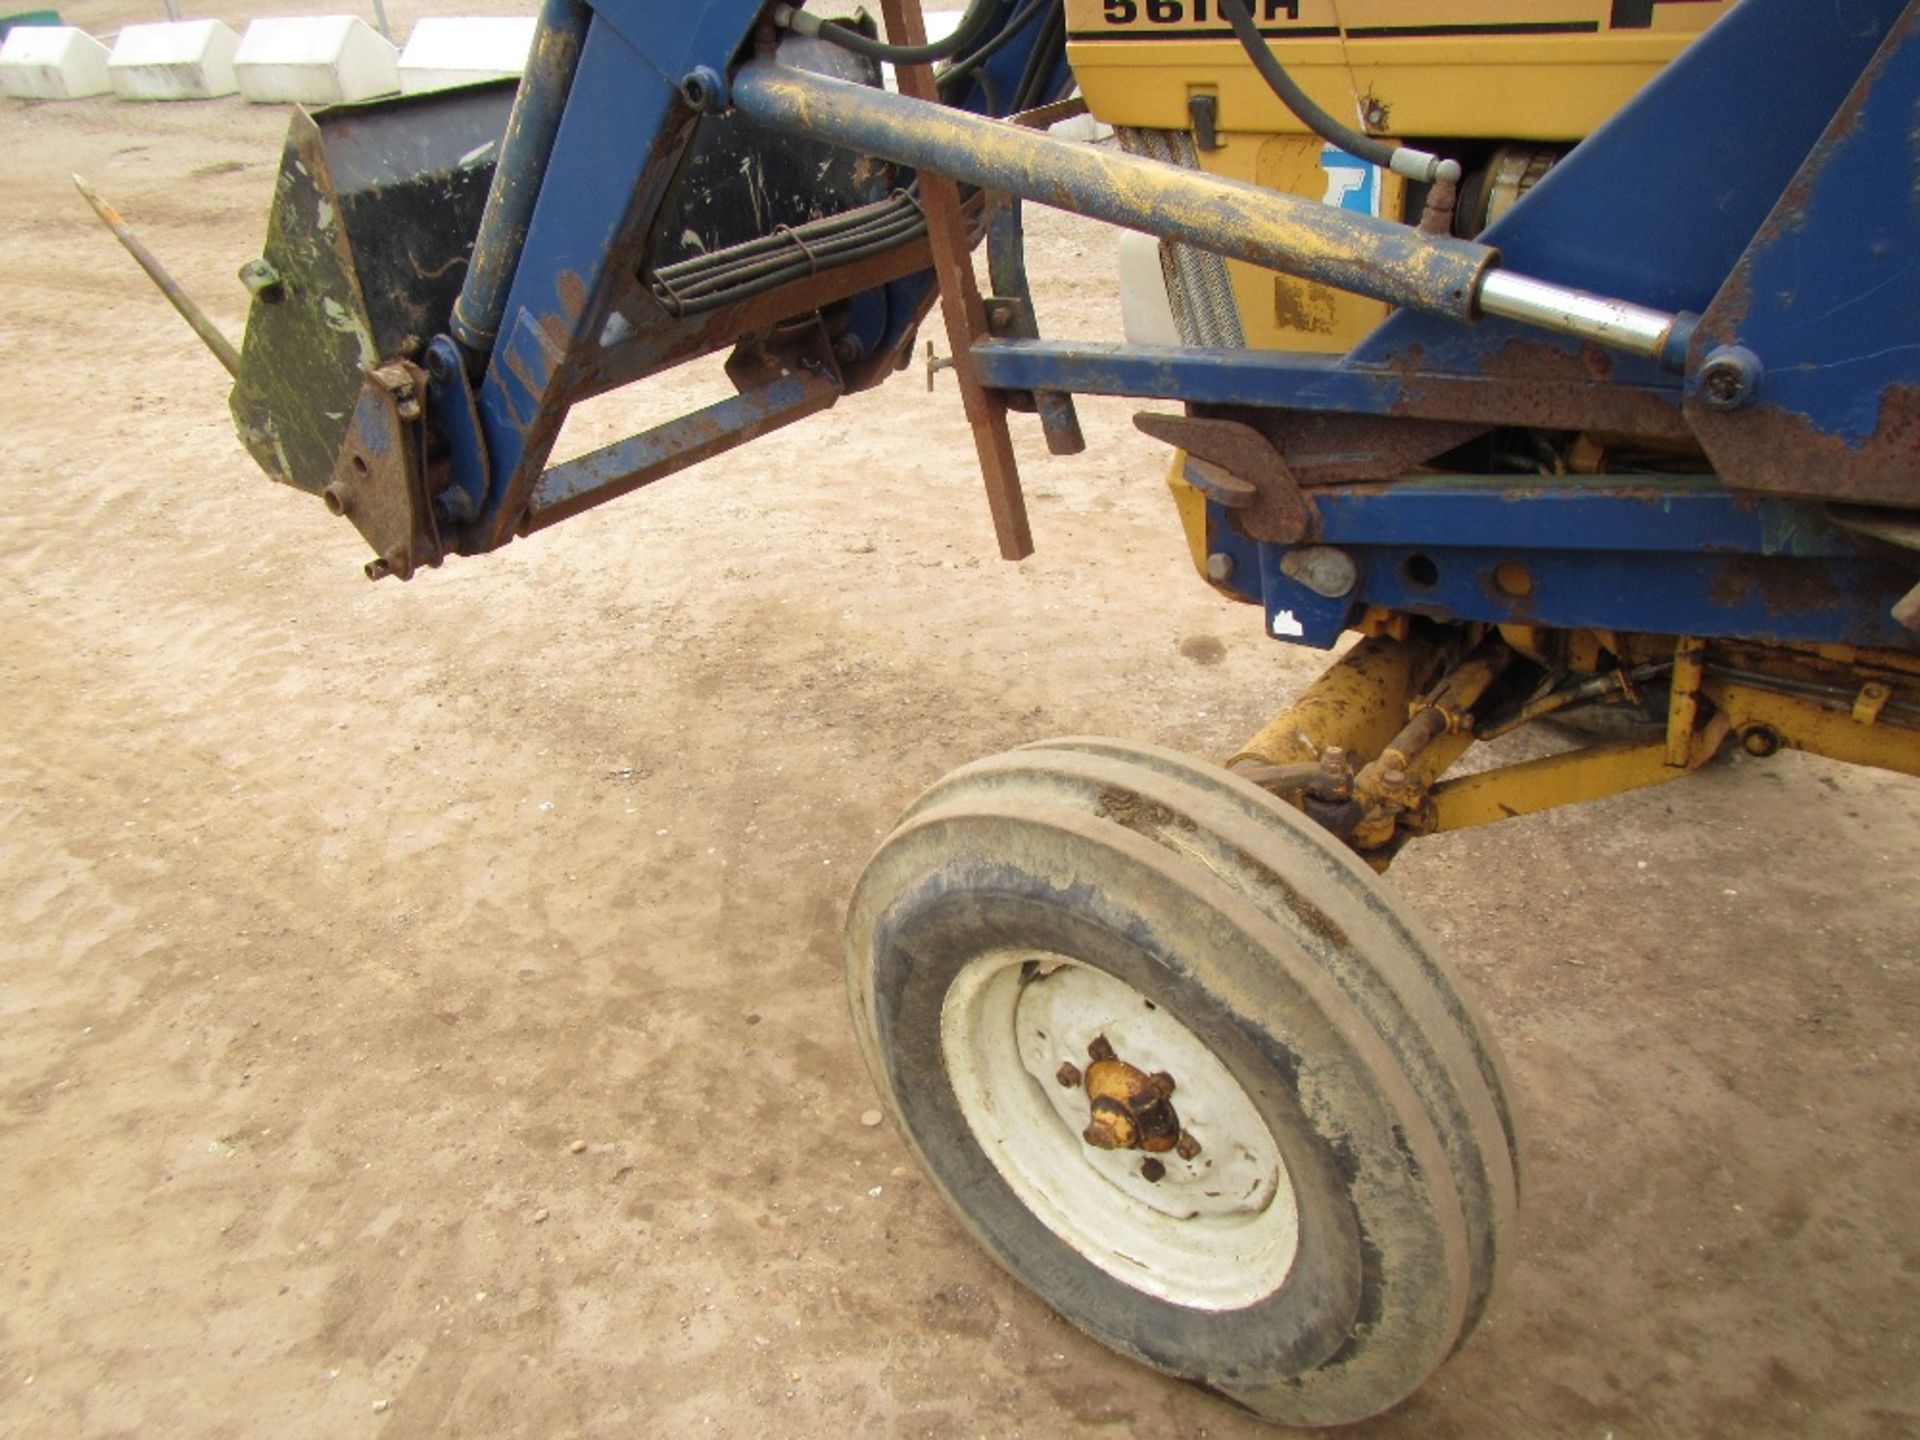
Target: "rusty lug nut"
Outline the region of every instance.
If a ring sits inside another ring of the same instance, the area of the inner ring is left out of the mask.
[[[1180,1135],[1176,1147],[1176,1152],[1182,1160],[1191,1161],[1202,1153],[1202,1145],[1188,1132],[1183,1130]]]
[[[352,490],[342,482],[337,481],[328,485],[322,493],[322,499],[329,513],[337,517],[349,515],[352,507]]]
[[[1064,1088],[1073,1089],[1079,1087],[1082,1082],[1082,1072],[1070,1061],[1064,1061],[1056,1073],[1056,1080]]]
[[[1165,1175],[1165,1165],[1156,1158],[1148,1157],[1142,1161],[1140,1168],[1141,1176],[1151,1183],[1158,1183]]]

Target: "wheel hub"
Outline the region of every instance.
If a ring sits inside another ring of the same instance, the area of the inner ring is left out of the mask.
[[[1117,1056],[1105,1034],[1097,1036],[1088,1047],[1090,1064],[1083,1078],[1089,1105],[1089,1121],[1081,1136],[1089,1145],[1106,1150],[1138,1149],[1149,1154],[1140,1169],[1145,1178],[1157,1182],[1164,1174],[1164,1164],[1150,1157],[1176,1149],[1182,1159],[1193,1160],[1201,1150],[1198,1140],[1183,1129],[1171,1098],[1178,1084],[1168,1071],[1147,1074]],[[1074,1089],[1082,1084],[1082,1073],[1068,1060],[1055,1075],[1063,1086]]]
[[[1219,1059],[1177,1018],[1110,973],[1057,956],[999,951],[972,961],[955,980],[943,1008],[942,1039],[949,1080],[977,1141],[1033,1214],[1093,1263],[1135,1287],[1196,1308],[1229,1309],[1252,1303],[1277,1288],[1292,1267],[1299,1217],[1278,1147],[1247,1094]]]

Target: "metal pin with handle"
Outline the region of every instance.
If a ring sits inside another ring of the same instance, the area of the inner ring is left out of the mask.
[[[935,378],[938,371],[952,368],[954,364],[953,358],[936,356],[933,341],[928,341],[925,348],[926,362],[925,360],[927,390],[931,394],[935,388]]]

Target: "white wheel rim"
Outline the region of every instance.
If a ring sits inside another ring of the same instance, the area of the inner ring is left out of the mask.
[[[956,1100],[977,1142],[1021,1202],[1059,1238],[1102,1271],[1131,1287],[1179,1305],[1210,1311],[1243,1309],[1278,1291],[1294,1263],[1298,1242],[1298,1204],[1279,1148],[1248,1095],[1223,1064],[1181,1021],[1124,982],[1097,968],[1056,955],[1009,949],[980,956],[963,967],[942,1003],[941,1032],[944,1066]],[[1063,1060],[1085,1070],[1094,1038],[1104,1035],[1120,1058],[1147,1073],[1164,1070],[1176,1079],[1172,1100],[1184,1130],[1201,1144],[1191,1160],[1171,1151],[1152,1157],[1165,1167],[1159,1182],[1147,1180],[1139,1151],[1097,1149],[1082,1138],[1090,1107],[1083,1087],[1059,1083]]]

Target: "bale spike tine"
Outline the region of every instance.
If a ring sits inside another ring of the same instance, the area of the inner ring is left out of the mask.
[[[237,378],[240,366],[240,355],[232,343],[214,324],[205,313],[170,275],[140,239],[132,233],[113,206],[106,201],[77,173],[70,176],[79,191],[110,230],[229,373]]]

